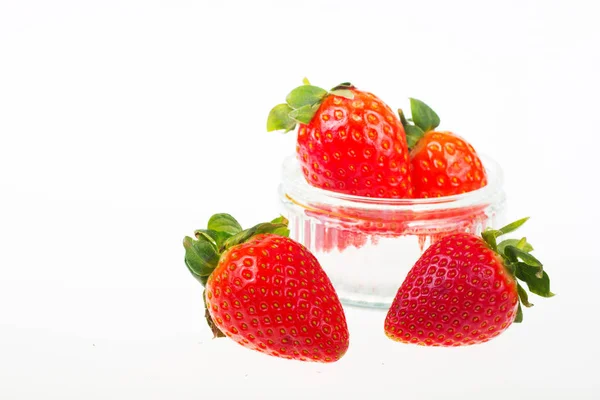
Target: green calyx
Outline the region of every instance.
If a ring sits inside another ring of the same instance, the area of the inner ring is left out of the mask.
[[[440,118],[428,105],[418,99],[410,98],[411,112],[412,118],[407,120],[402,110],[398,109],[399,116],[405,130],[408,148],[412,149],[423,136],[425,133],[434,129],[440,124]]]
[[[528,307],[534,306],[529,301],[528,294],[519,281],[524,282],[531,293],[547,298],[554,296],[550,289],[550,282],[548,274],[544,271],[542,263],[530,253],[534,249],[527,241],[525,237],[518,239],[506,239],[498,243],[497,238],[503,235],[514,231],[524,224],[529,218],[528,217],[516,221],[497,230],[489,229],[485,230],[482,234],[484,240],[490,248],[502,257],[506,270],[516,279],[519,302],[518,310],[514,322],[522,322],[523,316],[521,305]]]
[[[354,86],[347,82],[341,84],[328,91],[319,87],[311,85],[308,80],[304,77],[303,85],[296,88],[291,91],[286,98],[286,103],[279,104],[272,108],[267,119],[267,131],[283,130],[284,132],[288,132],[294,129],[297,123],[309,124],[315,113],[316,113],[325,97],[329,95],[334,95],[344,97],[352,100],[354,96],[352,90]]]
[[[245,242],[256,235],[270,233],[287,237],[289,234],[288,221],[285,217],[281,216],[267,223],[258,224],[244,231],[237,220],[228,214],[220,213],[212,216],[208,222],[207,229],[199,229],[194,232],[195,238],[186,236],[182,242],[185,249],[185,263],[191,274],[205,287],[211,274],[218,265],[221,255],[229,249]],[[224,336],[213,322],[206,306],[206,301],[204,297],[205,311],[205,317],[215,337]]]
[[[205,285],[208,278],[217,265],[222,254],[231,247],[244,243],[252,237],[259,234],[270,233],[288,237],[289,233],[287,226],[288,222],[284,217],[280,217],[270,222],[258,224],[251,228],[244,230],[235,218],[228,214],[220,213],[212,216],[208,222],[207,229],[199,229],[194,232],[195,238],[186,236],[182,242],[186,251],[185,256],[185,262],[192,275]]]

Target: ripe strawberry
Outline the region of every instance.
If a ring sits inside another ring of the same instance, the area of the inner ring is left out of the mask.
[[[486,171],[473,147],[463,139],[451,132],[434,130],[439,124],[440,120],[436,113],[424,103],[415,99],[410,99],[412,117],[414,125],[409,123],[404,117],[401,110],[399,110],[401,119],[407,134],[407,138],[410,154],[411,174],[415,197],[420,198],[448,196],[472,191],[487,185]]]
[[[237,221],[228,214],[216,214],[209,220],[208,229],[196,231],[196,240],[186,236],[183,243],[186,250],[185,262],[191,272],[204,286],[205,316],[215,336],[227,336],[245,347],[274,356],[305,361],[330,362],[336,361],[344,355],[349,345],[349,334],[342,306],[330,281],[314,256],[302,245],[288,238],[287,220],[282,217],[269,223],[264,223],[243,231]]]
[[[404,130],[397,116],[386,104],[373,94],[358,90],[349,83],[344,83],[329,91],[310,85],[306,80],[306,84],[295,89],[287,96],[287,103],[277,105],[271,110],[267,123],[267,131],[280,130],[290,131],[299,123],[297,142],[297,155],[305,177],[310,184],[320,188],[353,195],[383,198],[403,198],[412,196],[412,187],[410,183],[408,153]]]
[[[530,291],[543,297],[551,297],[549,278],[539,261],[528,252],[534,250],[524,237],[520,240],[508,239],[497,244],[496,239],[503,234],[514,231],[525,222],[526,218],[496,230],[486,230],[481,237],[465,233],[450,235],[428,248],[410,271],[399,289],[385,320],[385,332],[392,340],[429,346],[460,346],[485,342],[500,334],[514,322],[522,322],[521,302],[525,307],[531,307],[527,293],[516,279],[526,282]]]

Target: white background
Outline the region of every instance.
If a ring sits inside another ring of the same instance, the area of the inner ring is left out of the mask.
[[[557,398],[599,398],[598,290],[600,277],[597,251],[599,214],[597,204],[598,164],[599,14],[592,1],[320,1],[297,2],[156,0],[54,1],[0,0],[0,399],[146,399],[445,398]],[[206,223],[212,212],[231,212],[246,226],[274,217],[278,212],[276,193],[281,159],[294,151],[294,134],[265,133],[266,113],[306,76],[326,89],[347,80],[378,95],[393,107],[407,107],[408,96],[424,99],[440,113],[443,126],[469,139],[476,149],[495,158],[504,166],[510,218],[533,217],[523,230],[553,278],[554,299],[533,299],[536,306],[525,313],[525,321],[486,345],[460,349],[428,349],[387,341],[382,332],[384,313],[347,308],[353,342],[342,361],[329,365],[292,362],[266,357],[226,340],[212,340],[202,318],[201,288],[184,267],[181,239]]]

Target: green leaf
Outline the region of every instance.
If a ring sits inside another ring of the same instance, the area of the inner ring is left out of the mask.
[[[236,219],[229,214],[223,213],[218,213],[220,214],[215,214],[209,219],[208,224],[208,229],[217,232],[222,232],[231,235],[235,235],[243,230],[241,226]]]
[[[511,276],[514,276],[515,274],[516,267],[513,261],[509,260],[506,263],[507,258],[503,258],[505,259],[505,264],[504,262],[505,269],[509,272]]]
[[[406,129],[406,125],[408,125],[408,122],[406,118],[402,109],[398,109],[398,114],[402,124]]]
[[[320,105],[319,103],[314,105],[306,105],[294,110],[289,113],[289,117],[298,122],[305,124],[309,124]]]
[[[518,308],[514,321],[516,323],[521,323],[523,320],[523,314],[521,306],[521,305],[520,301],[518,304]]]
[[[542,297],[552,297],[555,295],[550,290],[550,282],[548,274],[539,268],[523,263],[517,263],[516,274],[515,272],[516,277],[527,284],[529,291]]]
[[[494,251],[498,251],[498,246],[496,240],[496,238],[507,233],[509,233],[517,229],[527,221],[529,217],[519,220],[507,225],[502,228],[498,230],[490,229],[492,228],[487,228],[482,234],[483,238]]]
[[[271,221],[272,224],[284,224],[287,226],[288,222],[289,223],[288,219],[282,215],[276,218]]]
[[[511,263],[515,263],[518,262],[518,259],[516,254],[511,250],[515,248],[515,247],[510,245],[505,248],[505,252],[500,254]]]
[[[304,77],[302,81],[304,85],[310,85],[310,82],[307,77]]]
[[[217,232],[212,230],[204,229],[194,230],[195,237],[199,240],[203,239],[208,240],[216,245],[217,249],[221,248],[225,240],[232,235],[228,233],[224,232]]]
[[[409,123],[409,120],[407,120],[402,109],[398,109],[398,114],[401,122],[404,128],[408,147],[410,149],[414,148],[420,139],[424,136],[425,132],[419,127],[413,124]]]
[[[288,219],[281,215],[281,216],[276,218],[271,221],[271,224],[283,225],[280,227],[275,229],[272,233],[276,234],[280,236],[289,237],[290,232],[288,228],[289,223]]]
[[[493,251],[498,252],[496,240],[496,231],[491,229],[486,229],[483,233],[482,231],[482,236],[484,240]]]
[[[210,242],[216,245],[216,240],[217,232],[211,230],[203,229],[199,229],[194,231],[194,234],[197,240],[205,240]]]
[[[516,230],[524,224],[529,218],[530,217],[526,217],[519,220],[513,222],[503,227],[498,230],[499,233],[498,236],[506,234],[512,232]]]
[[[408,125],[404,126],[406,137],[408,148],[411,149],[416,145],[419,140],[423,137],[425,132],[415,125]]]
[[[197,280],[199,280],[203,287],[205,287],[207,283],[208,279],[210,275],[208,276],[201,276],[193,275],[195,276]]]
[[[349,82],[344,82],[340,84],[331,89],[331,91],[334,91],[347,89],[351,89],[355,88],[353,84]]]
[[[267,123],[267,131],[269,132],[279,130],[284,130],[286,133],[294,129],[296,125],[295,121],[289,117],[289,113],[293,110],[290,106],[286,104],[279,104],[272,108],[268,116]]]
[[[518,283],[517,284],[517,290],[519,298],[521,302],[524,306],[529,308],[533,306],[533,304],[528,301],[528,295],[524,288]]]
[[[527,241],[526,237],[522,237],[516,244],[515,247],[516,247],[521,250],[528,252],[529,252],[533,251],[533,247]]]
[[[351,90],[345,89],[338,89],[330,92],[330,94],[352,100],[353,98],[354,100],[354,94]]]
[[[289,237],[290,231],[286,224],[285,226],[282,226],[278,228],[275,228],[271,233],[281,236],[285,237]]]
[[[203,295],[204,304],[205,310],[205,318],[213,334],[213,338],[225,337],[225,335],[217,326],[214,322],[211,316],[209,311],[208,306],[206,299],[206,290],[204,290]]]
[[[328,93],[327,91],[321,88],[311,85],[302,85],[292,90],[288,95],[286,99],[287,104],[293,109],[297,109],[307,105],[311,106],[322,101],[322,100]]]
[[[261,234],[267,233],[271,233],[287,237],[289,234],[289,230],[287,226],[287,219],[285,223],[262,223],[255,226],[249,229],[243,231],[229,238],[225,241],[224,246],[227,249],[239,244],[243,243],[247,241],[252,237]]]
[[[186,236],[184,239],[183,243],[185,250],[185,264],[193,275],[198,279],[201,277],[208,277],[217,266],[220,256],[214,244],[207,240],[195,240]],[[206,282],[201,280],[201,284]]]
[[[525,263],[531,266],[540,268],[543,266],[542,263],[529,253],[518,248],[512,245],[507,245],[505,248],[505,254],[514,262],[517,258],[522,260]]]
[[[498,244],[498,250],[501,254],[505,252],[505,247],[509,245],[516,247],[526,252],[530,252],[533,251],[533,247],[527,242],[525,238],[520,239],[522,240],[512,239],[508,239],[504,240]]]
[[[515,270],[517,269],[521,269],[521,268],[525,269],[527,273],[529,273],[533,274],[536,278],[541,279],[543,276],[543,267],[541,266],[536,266],[530,265],[524,262],[515,262],[514,264]]]
[[[439,116],[427,105],[423,102],[414,98],[410,98],[411,110],[412,118],[417,126],[421,128],[425,132],[435,129],[440,123]]]

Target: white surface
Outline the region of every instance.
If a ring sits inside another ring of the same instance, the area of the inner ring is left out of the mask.
[[[0,399],[332,398],[384,396],[409,399],[450,398],[600,398],[597,376],[598,330],[597,185],[599,32],[594,1],[463,2],[304,2],[301,6],[278,2],[114,1],[45,1],[5,0],[0,3]],[[510,217],[533,216],[524,231],[551,274],[556,297],[550,300],[534,299],[535,307],[526,311],[525,321],[486,345],[462,349],[423,349],[391,342],[382,335],[383,313],[348,308],[352,347],[339,363],[328,365],[293,363],[256,354],[226,340],[211,340],[202,318],[201,289],[184,268],[181,240],[216,212],[229,211],[247,225],[274,216],[280,161],[293,150],[295,137],[264,132],[266,114],[305,76],[326,88],[346,80],[374,92],[394,107],[406,107],[408,95],[426,100],[441,114],[442,126],[457,132],[504,165]]]

